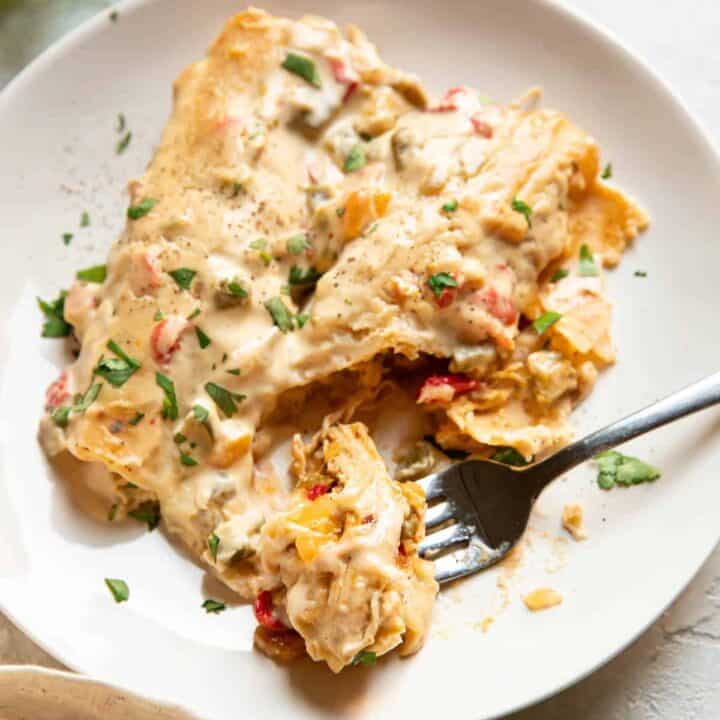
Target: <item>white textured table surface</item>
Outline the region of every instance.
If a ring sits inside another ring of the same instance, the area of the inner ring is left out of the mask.
[[[714,720],[720,716],[720,551],[716,550],[688,589],[659,620],[615,660],[579,684],[533,708],[513,715],[510,720],[677,720]],[[631,49],[646,59],[664,77],[715,138],[720,139],[720,43],[716,42],[720,28],[720,2],[716,0],[567,0],[568,4],[609,28]],[[0,0],[0,87],[55,38],[90,15],[109,6],[101,0]],[[57,668],[63,667],[35,645],[0,615],[0,664],[34,663]]]

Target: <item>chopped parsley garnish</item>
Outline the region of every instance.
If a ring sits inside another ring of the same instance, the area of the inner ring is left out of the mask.
[[[366,156],[361,144],[357,144],[353,146],[345,159],[343,167],[344,172],[353,172],[360,169],[366,165]]]
[[[116,154],[120,155],[126,150],[130,143],[133,134],[129,131],[116,143]]]
[[[106,265],[97,265],[81,270],[76,273],[76,278],[82,281],[94,283],[102,283],[105,281],[107,274],[107,269]]]
[[[144,198],[139,204],[127,207],[127,217],[132,220],[140,219],[150,213],[157,203],[157,200],[150,198]]]
[[[246,399],[245,395],[233,392],[213,382],[207,382],[204,387],[207,393],[213,400],[219,409],[228,417],[232,417],[237,410],[236,401],[241,402]]]
[[[311,247],[307,239],[305,234],[297,234],[287,239],[287,249],[291,254],[298,255]]]
[[[158,309],[155,314],[153,319],[156,321],[161,321],[164,317],[164,315],[162,311]]]
[[[117,117],[116,133],[122,133],[126,128],[126,119],[123,113],[118,113]]]
[[[238,368],[234,368],[236,369],[230,369],[226,371],[227,373],[235,376],[239,376],[241,374],[241,370]]]
[[[442,207],[443,212],[450,213],[454,212],[459,208],[458,200],[454,199],[450,201],[443,204]]]
[[[129,422],[130,425],[135,426],[144,418],[145,414],[141,412],[138,411],[133,418],[130,419]]]
[[[208,548],[213,559],[217,561],[217,554],[220,543],[220,538],[213,532],[207,539]]]
[[[544,313],[533,322],[533,326],[538,333],[538,334],[542,334],[557,322],[562,317],[561,314],[555,311],[548,311]]]
[[[105,578],[104,581],[117,603],[126,602],[129,598],[129,589],[127,583],[121,579],[117,579]]]
[[[194,270],[187,268],[179,268],[169,272],[169,274],[180,288],[184,290],[189,290],[193,280],[197,272]]]
[[[199,307],[195,308],[191,314],[187,316],[187,320],[192,320],[201,314],[201,310]]]
[[[125,484],[120,487],[123,489],[137,489],[138,487],[139,486],[134,483],[130,482],[126,482]]]
[[[149,531],[153,531],[158,525],[160,521],[160,506],[158,501],[146,501],[133,510],[128,512],[128,516],[140,522],[147,523]]]
[[[52,412],[51,417],[55,425],[62,428],[66,427],[69,421],[69,416],[72,409],[71,406],[66,406],[57,408]]]
[[[579,256],[579,272],[581,276],[597,276],[599,272],[590,248],[585,243],[580,247]]]
[[[289,272],[288,281],[291,286],[298,286],[314,284],[317,282],[321,275],[316,271],[314,267],[310,267],[304,270],[298,266],[293,265]]]
[[[200,327],[196,327],[195,330],[198,342],[201,349],[207,348],[212,342],[212,341],[204,332]]]
[[[119,357],[113,358],[101,359],[94,370],[94,374],[102,377],[115,387],[120,387],[141,367],[141,363],[127,355],[112,338],[107,344],[108,349]]]
[[[428,284],[435,296],[440,297],[444,289],[450,287],[454,288],[457,287],[457,281],[449,273],[443,272],[437,273],[430,276],[428,280]]]
[[[64,245],[68,246],[72,240],[73,238],[73,234],[71,233],[63,233],[62,238]]]
[[[227,288],[230,294],[236,297],[241,298],[245,298],[248,296],[248,292],[240,285],[236,278],[228,283]]]
[[[181,465],[190,467],[198,465],[198,461],[193,458],[185,453],[181,451],[179,453]]]
[[[306,313],[298,314],[296,317],[298,328],[302,329],[308,321],[310,319],[310,315]]]
[[[111,507],[108,512],[107,518],[110,522],[114,521],[115,518],[117,513],[118,508],[118,504],[114,503]]]
[[[634,276],[643,278],[647,277],[647,271],[637,270],[634,272]]]
[[[362,666],[367,666],[375,664],[377,660],[377,656],[376,652],[370,651],[361,651],[356,654],[352,660],[352,665],[355,666],[364,665]]]
[[[345,214],[345,208],[343,207],[337,207],[335,213],[336,211],[336,216],[340,218]]]
[[[236,182],[233,183],[233,193],[232,197],[234,197],[238,196],[241,191],[242,191],[243,187],[242,183],[236,181]]]
[[[165,419],[176,420],[178,416],[178,407],[173,380],[162,374],[156,371],[156,383],[164,392],[165,397],[163,401],[162,414]]]
[[[179,432],[173,436],[173,440],[175,444],[181,444],[186,442],[187,440],[186,436]]]
[[[607,490],[612,489],[616,484],[626,486],[655,481],[662,475],[659,469],[634,457],[624,455],[616,451],[611,450],[599,454],[594,458],[598,466],[597,482],[600,488]]]
[[[319,88],[321,85],[320,77],[314,62],[308,57],[294,53],[289,52],[281,66],[288,71],[302,78],[307,82],[312,85]]]
[[[560,268],[554,272],[550,280],[551,282],[555,283],[562,279],[563,279],[569,275],[569,270],[564,268]]]
[[[531,219],[532,215],[532,208],[527,204],[523,201],[513,197],[511,204],[512,210],[521,214],[525,217],[528,225],[528,229],[532,227],[532,223]]]
[[[265,265],[269,265],[272,260],[272,256],[267,251],[267,242],[263,237],[249,243],[249,247],[259,251],[259,255],[265,264]]]
[[[89,213],[87,211],[83,211],[81,215],[80,223],[80,227],[87,227],[89,226],[91,222]]]
[[[500,463],[512,466],[524,466],[529,464],[529,461],[525,459],[525,457],[515,449],[511,447],[502,447],[495,450],[495,452],[489,457],[493,460]]]
[[[202,606],[208,614],[216,614],[226,610],[226,606],[223,602],[212,599],[208,599],[203,602]]]
[[[102,387],[102,383],[95,383],[90,386],[84,394],[76,397],[76,401],[72,408],[74,412],[85,412],[97,398]]]
[[[601,174],[601,178],[604,179],[610,179],[612,176],[612,165],[611,163],[607,163]]]
[[[265,302],[265,307],[269,313],[275,325],[279,328],[281,332],[285,333],[293,330],[293,320],[292,315],[280,297],[276,296]]]
[[[61,291],[57,299],[49,303],[37,297],[38,306],[45,316],[46,319],[42,327],[42,337],[55,338],[68,336],[71,332],[72,326],[64,320],[64,308],[65,300],[67,295],[66,291]]]

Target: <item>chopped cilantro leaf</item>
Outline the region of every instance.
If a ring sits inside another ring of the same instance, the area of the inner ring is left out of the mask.
[[[285,333],[293,330],[293,320],[292,315],[279,296],[276,296],[265,302],[265,307],[269,313],[275,325],[279,328],[281,332]]]
[[[199,307],[195,308],[191,314],[187,316],[187,320],[192,320],[201,314],[201,310]]]
[[[542,334],[558,321],[562,317],[560,313],[553,311],[548,311],[544,313],[533,322],[533,326],[538,333],[538,334]]]
[[[111,523],[115,519],[118,508],[118,504],[114,503],[111,507],[108,512],[107,518]]]
[[[175,444],[181,444],[186,442],[187,440],[186,436],[179,432],[173,436],[173,440]]]
[[[343,207],[339,207],[337,208],[336,209],[336,216],[340,218],[345,214],[345,208]]]
[[[164,315],[162,311],[158,309],[155,314],[153,319],[156,321],[161,321],[164,317]]]
[[[367,666],[375,664],[377,660],[377,654],[372,651],[361,651],[356,654],[352,660],[352,665],[355,666],[364,665],[362,666]]]
[[[232,417],[237,410],[236,401],[241,402],[246,399],[245,395],[232,392],[217,384],[212,382],[207,382],[204,387],[207,393],[213,400],[219,409],[228,417]]]
[[[94,283],[102,283],[105,281],[107,274],[107,269],[106,265],[97,265],[81,270],[76,273],[76,278],[82,281]]]
[[[194,270],[187,268],[179,268],[169,272],[170,276],[174,279],[177,285],[184,290],[189,290],[193,280],[197,272]]]
[[[560,268],[554,272],[550,280],[551,282],[555,283],[562,279],[563,279],[569,275],[569,270],[565,268]]]
[[[211,613],[216,614],[221,612],[225,610],[227,606],[223,602],[212,599],[208,599],[203,602],[202,606],[206,611],[206,613],[211,614]]]
[[[55,338],[68,336],[72,330],[72,326],[64,320],[64,308],[65,300],[67,295],[66,291],[61,291],[57,299],[49,303],[37,297],[38,306],[45,316],[46,319],[42,327],[42,337]]]
[[[117,118],[116,133],[122,133],[126,128],[126,119],[123,113],[118,113]]]
[[[114,10],[109,13],[109,18],[111,22],[115,23],[117,20],[119,16],[118,11]]]
[[[116,154],[120,155],[126,150],[130,143],[133,134],[129,131],[116,143]]]
[[[603,489],[610,490],[617,484],[627,486],[654,481],[660,477],[661,473],[659,469],[642,461],[637,458],[625,455],[613,450],[601,453],[594,458],[598,466],[597,484]]]
[[[207,348],[212,342],[212,341],[204,332],[201,328],[196,326],[195,330],[198,342],[201,349]]]
[[[443,204],[442,207],[443,212],[450,213],[454,212],[459,208],[458,200],[454,199],[450,201]]]
[[[310,315],[306,313],[298,314],[296,317],[298,328],[302,329],[308,321],[310,319]]]
[[[203,405],[195,404],[192,409],[195,419],[202,423],[208,422],[209,415],[209,411]]]
[[[51,416],[53,423],[57,426],[62,428],[66,427],[69,421],[69,416],[72,409],[70,406],[65,406],[57,408],[52,412]]]
[[[357,171],[366,165],[366,156],[361,144],[357,144],[351,148],[344,162],[343,169],[345,173]]]
[[[242,183],[235,181],[237,182],[233,182],[233,193],[232,197],[237,197],[241,191],[242,191],[243,187]]]
[[[144,413],[138,411],[133,418],[129,420],[129,424],[133,426],[135,426],[145,417]]]
[[[293,265],[289,272],[288,281],[291,286],[298,286],[315,284],[320,277],[320,273],[317,272],[314,267],[310,267],[304,270],[298,266]]]
[[[87,211],[83,211],[81,215],[80,223],[80,227],[88,227],[91,223],[90,216],[88,212]]]
[[[579,256],[579,272],[581,276],[597,276],[599,272],[590,248],[585,243],[580,247]]]
[[[308,57],[294,53],[288,52],[281,66],[288,71],[302,78],[307,82],[312,85],[319,88],[321,85],[320,77],[314,62]]]
[[[228,283],[227,288],[230,294],[239,298],[245,298],[248,296],[248,292],[242,287],[236,278]]]
[[[162,374],[156,371],[156,383],[164,392],[164,396],[162,414],[165,419],[176,420],[178,416],[178,408],[176,395],[173,380]]]
[[[641,278],[647,277],[647,271],[637,270],[634,272],[634,276],[639,277],[643,277]]]
[[[128,516],[140,522],[145,522],[148,526],[148,530],[151,531],[157,527],[160,521],[160,504],[156,501],[146,501],[141,504],[135,509],[128,512]]]
[[[69,233],[63,233],[62,238],[64,245],[68,246],[71,242],[73,238],[73,234],[68,232]]]
[[[457,287],[457,281],[449,273],[443,272],[437,273],[430,276],[428,280],[428,284],[435,296],[440,297],[444,289],[448,287]]]
[[[198,461],[181,451],[179,453],[181,465],[185,466],[190,467],[198,465]]]
[[[269,265],[272,260],[272,256],[267,251],[267,242],[263,237],[249,243],[249,247],[259,251],[259,256],[263,261],[265,265]]]
[[[117,603],[126,602],[129,598],[129,588],[126,582],[121,579],[117,579],[105,578],[104,581],[116,602]]]
[[[132,220],[140,219],[150,213],[157,203],[157,200],[150,198],[144,198],[139,204],[127,207],[127,217]]]
[[[226,371],[227,373],[235,376],[239,376],[241,374],[241,370],[238,368],[234,368],[236,369],[230,369]]]
[[[524,466],[529,464],[529,461],[525,459],[525,457],[515,449],[511,447],[500,447],[489,457],[496,462],[512,466]]]
[[[297,234],[287,239],[287,249],[291,254],[298,255],[311,247],[307,239],[305,234]]]
[[[76,401],[72,408],[74,412],[85,412],[97,398],[102,387],[102,383],[96,383],[91,385],[83,395],[76,397]]]
[[[525,217],[528,225],[528,229],[532,227],[532,223],[531,219],[532,215],[532,208],[527,204],[523,201],[513,197],[511,204],[512,210],[521,214]]]
[[[213,532],[207,539],[208,548],[213,559],[217,561],[217,554],[220,542],[220,538]]]
[[[601,178],[604,179],[610,179],[612,176],[612,165],[611,163],[607,163],[601,174]]]
[[[108,349],[114,353],[119,357],[113,358],[101,359],[94,370],[94,374],[102,377],[115,387],[120,387],[141,367],[140,363],[126,354],[115,341],[111,339],[107,344]]]

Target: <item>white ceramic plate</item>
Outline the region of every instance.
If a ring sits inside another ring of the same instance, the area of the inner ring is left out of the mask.
[[[35,296],[50,297],[69,282],[75,269],[101,261],[123,222],[125,180],[142,171],[168,114],[173,77],[205,48],[238,4],[227,0],[159,0],[125,5],[116,24],[103,15],[88,23],[34,63],[0,96],[0,196],[3,200],[3,240],[0,255],[0,603],[17,623],[69,666],[142,693],[174,701],[212,720],[235,718],[239,712],[265,718],[335,717],[372,718],[445,716],[464,720],[494,717],[542,698],[597,668],[644,629],[687,583],[718,539],[718,412],[709,411],[632,444],[631,451],[661,466],[665,474],[657,484],[604,493],[594,485],[591,468],[581,469],[545,493],[533,520],[529,546],[518,568],[488,572],[441,594],[432,637],[423,652],[407,662],[393,659],[334,677],[322,666],[306,663],[284,670],[251,650],[252,617],[246,606],[212,617],[202,612],[204,572],[178,554],[160,534],[96,524],[74,508],[35,444],[35,428],[46,384],[57,374],[61,359],[58,343],[40,339]],[[717,369],[720,247],[716,237],[720,163],[710,143],[667,89],[645,67],[597,29],[549,3],[526,0],[404,0],[388,1],[270,0],[268,10],[295,15],[310,10],[364,26],[389,61],[421,74],[435,91],[465,82],[506,101],[535,83],[546,87],[546,104],[560,108],[597,137],[618,182],[650,210],[654,223],[611,276],[620,363],[603,377],[591,399],[576,414],[580,432],[594,428]],[[592,539],[580,545],[558,538],[561,506],[570,499],[584,504]],[[533,616],[519,602],[520,593],[541,585],[558,588],[566,599],[560,608]],[[101,580],[106,576],[127,578],[133,594],[129,603],[115,606]],[[125,112],[134,138],[126,155],[114,155],[116,113]],[[82,210],[91,212],[91,227],[77,228]],[[497,618],[486,634],[478,626],[488,614]],[[69,248],[60,241],[67,230],[76,234]],[[508,608],[497,581],[508,584]],[[645,280],[634,276],[635,269],[648,271]]]

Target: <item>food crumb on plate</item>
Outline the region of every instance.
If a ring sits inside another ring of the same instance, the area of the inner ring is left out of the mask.
[[[550,588],[539,588],[523,596],[523,601],[528,609],[533,612],[548,609],[558,605],[562,603],[563,599],[562,595],[558,592]]]
[[[575,541],[581,541],[588,538],[588,533],[585,527],[584,522],[582,506],[578,504],[569,504],[564,506],[562,517],[562,526],[571,536]]]

